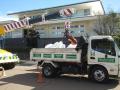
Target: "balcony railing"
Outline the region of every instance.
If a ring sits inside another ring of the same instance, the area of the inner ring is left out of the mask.
[[[63,23],[68,20],[72,21],[70,22],[79,21],[92,20],[97,19],[97,16],[85,16],[81,17],[70,17],[64,18],[54,19],[46,20],[42,22],[35,23],[35,25],[49,24],[59,23]]]

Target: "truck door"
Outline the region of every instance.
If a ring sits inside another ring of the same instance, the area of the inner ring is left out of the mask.
[[[117,75],[118,73],[118,58],[116,54],[115,45],[114,41],[106,38],[102,39],[95,39],[91,40],[91,49],[90,49],[88,64],[98,64],[103,66],[108,70],[109,74],[113,75]]]

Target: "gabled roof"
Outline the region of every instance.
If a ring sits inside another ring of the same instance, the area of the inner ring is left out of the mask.
[[[70,4],[68,5],[64,5],[52,7],[40,9],[32,10],[24,11],[12,13],[7,14],[10,15],[16,15],[29,13],[33,12],[37,12],[41,11],[48,10],[56,8],[60,8],[70,6],[81,4],[89,3],[94,2],[100,1],[102,8],[105,14],[105,11],[102,3],[101,0],[93,0],[91,1],[87,1],[79,3]]]

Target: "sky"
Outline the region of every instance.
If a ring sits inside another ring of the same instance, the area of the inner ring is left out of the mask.
[[[32,10],[51,7],[57,6],[70,4],[83,2],[86,1],[92,1],[90,0],[1,0],[0,3],[0,21],[3,19],[7,20],[8,19],[12,17],[8,17],[7,14],[10,13],[18,12],[23,11]],[[111,10],[113,10],[117,12],[120,12],[120,8],[119,4],[120,6],[120,1],[118,0],[102,0],[105,11],[107,12]]]

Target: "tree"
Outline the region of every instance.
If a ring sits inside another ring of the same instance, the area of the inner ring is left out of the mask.
[[[27,46],[34,48],[37,48],[38,44],[38,40],[40,37],[39,32],[32,29],[30,29],[27,34],[26,39],[27,37]]]
[[[120,49],[120,33],[117,33],[117,34],[113,36],[113,37],[117,44]]]
[[[110,11],[109,14],[105,15],[99,15],[98,14],[97,19],[95,23],[94,31],[99,35],[114,35],[118,32],[120,31],[120,19],[119,14],[115,13],[114,11]]]

